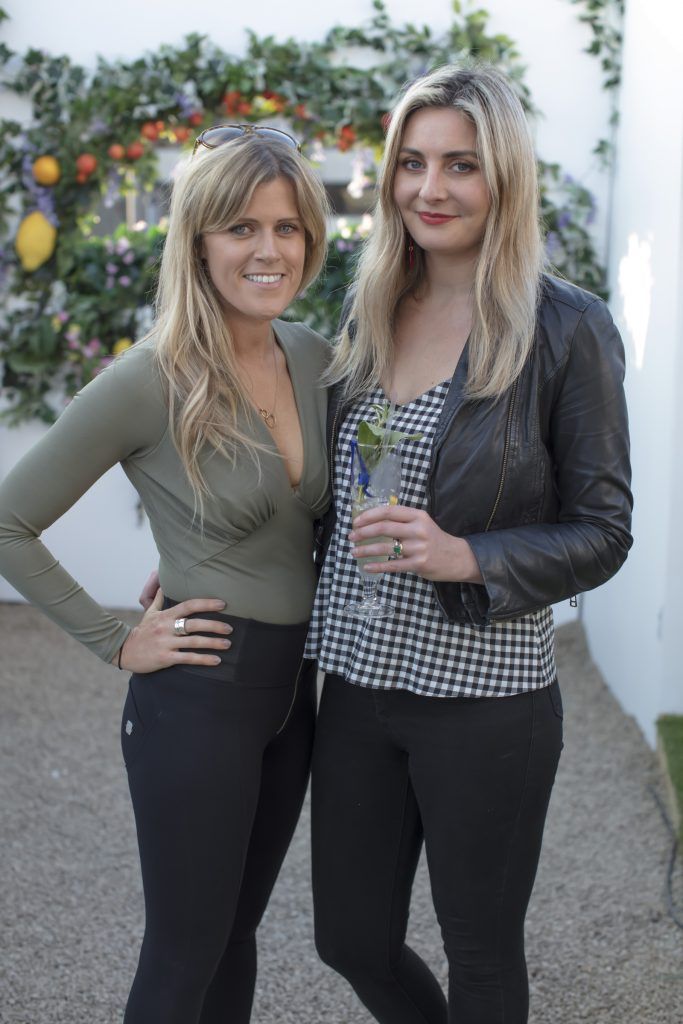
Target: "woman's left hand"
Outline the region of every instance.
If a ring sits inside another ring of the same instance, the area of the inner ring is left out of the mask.
[[[363,568],[370,573],[412,572],[426,579],[441,581],[483,583],[482,576],[472,550],[466,540],[444,532],[425,511],[401,505],[377,507],[364,512],[355,519],[354,528],[349,535],[354,557],[382,556],[393,555],[390,562],[367,563]],[[402,553],[397,557],[394,551],[394,542],[400,542]],[[391,541],[378,539],[390,537]]]

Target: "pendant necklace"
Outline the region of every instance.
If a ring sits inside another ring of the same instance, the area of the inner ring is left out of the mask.
[[[275,379],[275,387],[272,411],[262,407],[257,407],[258,411],[265,423],[271,430],[275,428],[277,424],[276,413],[278,393],[278,368],[275,350],[276,344],[273,337],[273,346],[272,350]]]

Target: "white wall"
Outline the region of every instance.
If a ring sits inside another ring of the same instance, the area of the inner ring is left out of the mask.
[[[683,674],[679,641],[683,624],[683,539],[680,527],[683,492],[683,405],[680,400],[683,376],[683,8],[666,0],[631,0],[627,7],[623,81],[611,244],[611,305],[627,346],[627,387],[632,431],[635,507],[634,520],[635,545],[624,569],[608,586],[585,596],[584,619],[593,656],[626,709],[635,715],[650,742],[654,742],[654,720],[661,711],[683,711]]]
[[[30,47],[68,55],[86,66],[94,66],[96,53],[108,58],[133,58],[163,42],[178,44],[188,32],[204,33],[229,52],[243,52],[247,25],[259,34],[319,40],[335,22],[353,26],[367,19],[373,13],[369,0],[347,0],[342,9],[332,4],[310,5],[300,0],[284,4],[270,0],[242,9],[235,5],[223,10],[212,0],[120,0],[115,4],[101,0],[75,0],[56,6],[52,0],[4,0],[10,19],[0,30],[0,39],[20,54]],[[544,115],[537,125],[538,154],[561,165],[595,192],[600,212],[595,228],[598,250],[606,252],[604,229],[608,182],[590,153],[597,139],[607,133],[608,101],[601,89],[599,62],[582,52],[590,40],[589,31],[578,21],[576,9],[566,0],[529,0],[515,5],[502,0],[482,0],[481,6],[491,11],[491,31],[505,33],[514,39],[528,67],[527,79],[535,102]],[[139,585],[156,557],[147,526],[137,527],[135,496],[122,472],[115,468],[45,536],[46,542],[82,584],[104,604],[127,606],[135,603]],[[436,34],[451,23],[450,0],[422,0],[417,19],[413,0],[389,0],[387,7],[394,22],[428,23]],[[5,474],[39,427],[17,432],[0,427],[0,477]],[[3,116],[21,117],[26,105],[7,95],[0,97]],[[576,617],[566,602],[555,610],[558,624]],[[0,580],[0,599],[15,599],[15,592]]]
[[[147,575],[157,565],[157,553],[146,520],[141,526],[137,510],[137,495],[120,467],[116,466],[103,476],[89,492],[64,516],[42,535],[42,539],[67,570],[100,602],[111,607],[137,607],[137,597]],[[11,430],[0,426],[0,480],[4,477],[14,464],[45,433],[45,426],[36,422]],[[0,576],[0,601],[22,600],[14,589]]]

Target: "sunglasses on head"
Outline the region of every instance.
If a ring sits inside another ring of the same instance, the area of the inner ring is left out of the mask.
[[[287,133],[279,129],[266,126],[247,124],[226,124],[210,127],[201,132],[194,142],[193,156],[201,145],[209,149],[214,149],[224,144],[244,136],[254,135],[270,139],[294,148],[300,153],[301,145],[297,140]]]

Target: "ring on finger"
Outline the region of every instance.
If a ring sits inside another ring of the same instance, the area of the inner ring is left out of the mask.
[[[190,633],[185,629],[186,617],[178,618],[174,621],[173,631],[176,636],[186,636]]]
[[[395,537],[393,545],[393,559],[399,559],[403,557],[403,545],[400,539],[396,538]]]

